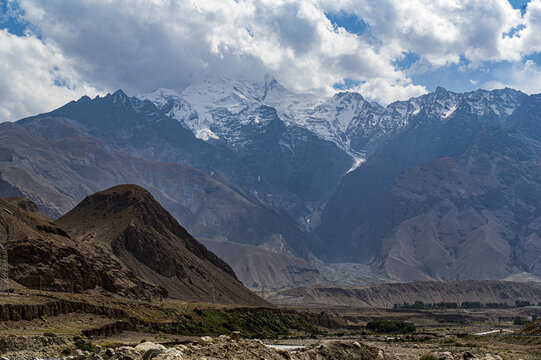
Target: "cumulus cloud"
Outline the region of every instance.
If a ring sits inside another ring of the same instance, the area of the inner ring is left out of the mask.
[[[375,80],[386,85],[388,91],[398,90],[395,95],[373,91],[365,96],[382,101],[427,92],[422,86],[403,85],[405,76],[392,65],[393,57],[384,53],[364,39],[332,24],[325,15],[325,9],[315,1],[268,1],[264,0],[228,1],[218,0],[198,1],[188,0],[174,1],[108,1],[104,0],[67,2],[59,0],[40,1],[34,0],[20,0],[25,12],[25,19],[37,27],[42,37],[56,44],[68,57],[73,58],[79,73],[101,87],[123,88],[129,92],[148,91],[158,87],[181,88],[202,75],[223,74],[260,80],[269,73],[291,90],[327,93],[334,92],[333,85],[347,78],[370,82]]]
[[[415,84],[410,77],[453,64],[459,64],[464,72],[491,63],[505,61],[520,63],[524,56],[541,50],[541,0],[531,0],[524,15],[519,10],[513,9],[507,0],[280,0],[179,0],[175,1],[157,0],[76,0],[16,0],[24,17],[39,37],[27,36],[17,39],[33,48],[48,52],[41,63],[33,58],[24,59],[26,66],[44,74],[39,77],[43,89],[49,86],[65,95],[55,97],[63,99],[80,92],[122,88],[132,94],[160,87],[180,89],[203,75],[223,75],[260,80],[267,74],[271,74],[287,87],[298,92],[333,93],[333,85],[349,79],[360,85],[356,88],[367,98],[384,103],[416,96],[426,92],[424,84]],[[338,24],[331,23],[327,15],[333,13],[357,16],[367,27],[359,33],[349,32]],[[418,59],[415,64],[399,68],[396,64],[404,59],[405,54],[414,54]],[[16,115],[36,109],[21,104],[21,109],[4,110]],[[52,86],[59,75],[68,86]],[[21,69],[11,65],[13,78]],[[16,39],[11,36],[8,41],[14,43]],[[12,64],[18,60],[8,57]],[[50,99],[43,104],[53,104]]]
[[[494,89],[508,87],[522,90],[524,92],[530,94],[541,93],[541,67],[531,60],[528,60],[523,63],[519,63],[515,64],[509,69],[497,71],[495,75],[498,79],[493,81],[488,82],[483,86],[488,89]]]
[[[56,47],[44,43],[33,35],[17,36],[11,34],[4,30],[0,30],[0,67],[2,75],[0,79],[0,121],[11,121],[26,116],[53,109],[71,100],[86,94],[91,95],[99,93],[96,89],[80,79],[69,62]]]

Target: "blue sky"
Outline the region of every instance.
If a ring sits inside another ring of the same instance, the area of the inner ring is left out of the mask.
[[[529,93],[541,92],[541,0],[339,0],[276,1],[258,0],[207,0],[196,4],[192,1],[156,2],[137,0],[124,2],[72,0],[0,0],[0,65],[7,69],[0,81],[0,121],[12,120],[52,108],[85,94],[92,96],[121,88],[131,94],[150,91],[158,87],[181,89],[199,76],[222,75],[260,80],[269,74],[293,91],[318,93],[325,97],[340,89],[358,91],[366,98],[383,104],[420,95],[441,86],[453,91],[467,91],[483,88],[513,87]]]

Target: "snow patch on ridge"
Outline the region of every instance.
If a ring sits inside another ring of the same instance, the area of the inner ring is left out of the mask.
[[[205,141],[207,141],[211,138],[214,139],[218,139],[220,138],[209,129],[207,128],[203,129],[200,129],[196,131],[195,135],[196,137]]]
[[[453,114],[456,110],[457,109],[457,105],[453,105],[455,106],[452,106],[449,110],[442,114],[442,118],[447,118]]]
[[[352,166],[346,173],[347,174],[353,171],[359,167],[360,165],[366,161],[367,160],[361,157],[354,157],[354,162]]]

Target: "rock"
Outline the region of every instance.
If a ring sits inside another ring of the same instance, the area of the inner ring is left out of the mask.
[[[113,349],[109,348],[107,350],[106,348],[105,355],[108,357],[113,357],[115,355],[115,351]]]
[[[464,360],[473,359],[475,358],[475,354],[474,356],[471,352],[466,352],[464,353],[463,353],[462,357]]]
[[[84,352],[79,349],[76,349],[74,352],[74,356],[76,360],[85,360],[86,358],[86,354],[85,356]]]
[[[164,351],[166,350],[165,346],[151,342],[144,342],[135,346],[134,350],[142,354],[149,350],[154,349]]]
[[[42,335],[46,337],[56,338],[59,336],[55,333],[51,332],[46,332]]]
[[[454,358],[450,352],[443,352],[439,354],[438,359],[441,360],[454,360]]]
[[[208,336],[204,336],[200,338],[200,342],[205,343],[211,343],[213,341],[212,337]]]
[[[359,342],[356,341],[352,343],[352,345],[358,348],[361,348],[361,346]]]
[[[498,355],[487,354],[483,357],[479,359],[481,360],[502,360],[502,358]]]
[[[165,352],[160,354],[153,358],[153,360],[183,360],[183,356],[182,352],[175,348],[170,348],[165,351]]]
[[[99,345],[95,345],[94,348],[94,353],[100,353],[102,351],[102,347]]]
[[[241,331],[233,331],[231,334],[231,339],[237,341],[241,339],[242,337],[241,333],[239,332]]]
[[[319,350],[323,350],[327,348],[328,347],[324,344],[321,344],[318,348]]]
[[[380,350],[379,349],[378,354],[376,359],[379,360],[383,360],[385,359],[384,352],[383,350]]]
[[[161,349],[155,348],[151,348],[153,349],[149,349],[143,353],[142,359],[145,360],[150,360],[152,359],[166,351]]]
[[[220,335],[218,338],[219,341],[226,342],[232,339],[230,336],[224,335]]]
[[[134,359],[140,358],[140,353],[135,351],[136,350],[132,347],[126,346],[122,346],[115,349],[115,359],[124,360],[136,360]]]
[[[90,360],[103,360],[103,358],[98,354],[94,353],[90,358]]]

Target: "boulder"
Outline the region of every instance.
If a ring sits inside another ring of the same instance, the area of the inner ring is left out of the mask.
[[[84,360],[86,357],[84,353],[84,352],[79,349],[76,349],[74,352],[74,356],[76,360]]]
[[[454,360],[454,358],[451,352],[443,352],[439,354],[438,357],[439,360]]]
[[[212,337],[208,336],[204,336],[200,338],[200,342],[205,343],[211,343],[213,341]]]
[[[110,348],[106,349],[105,354],[105,355],[107,358],[112,357],[115,355],[115,351],[113,349]]]
[[[153,358],[153,360],[183,360],[183,355],[181,351],[175,348],[171,348]]]
[[[220,335],[218,338],[218,340],[222,342],[226,342],[231,340],[231,337],[226,335]]]

